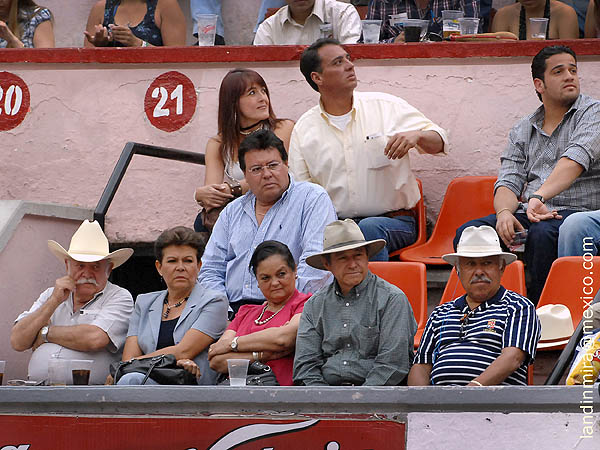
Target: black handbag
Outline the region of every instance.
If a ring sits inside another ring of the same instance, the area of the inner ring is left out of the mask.
[[[177,360],[173,354],[168,354],[138,359],[132,359],[127,361],[115,362],[110,365],[110,373],[113,378],[115,385],[123,375],[130,373],[143,373],[145,376],[141,384],[144,385],[149,377],[153,380],[162,385],[197,385],[196,377],[191,373],[181,367],[177,366]]]
[[[255,361],[248,365],[248,372],[246,381],[246,385],[251,386],[280,386],[270,366],[259,361]],[[230,385],[229,377],[225,374],[221,374],[217,383],[219,385]]]

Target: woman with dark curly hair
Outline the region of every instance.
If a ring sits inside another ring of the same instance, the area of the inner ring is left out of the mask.
[[[238,162],[238,149],[241,142],[246,136],[259,129],[271,129],[283,142],[287,151],[289,145],[289,141],[294,122],[290,120],[277,119],[273,110],[268,88],[262,76],[253,70],[239,68],[230,71],[222,81],[219,92],[218,125],[218,134],[208,140],[205,152],[205,185],[195,190],[195,199],[206,213],[199,214],[194,227],[198,231],[210,231],[221,208],[234,198],[242,196],[249,188]],[[215,215],[207,223],[207,213]]]
[[[39,6],[32,0],[0,0],[0,48],[50,48],[55,46],[55,44],[51,12],[46,8]]]
[[[258,245],[252,256],[249,268],[253,273],[266,300],[262,305],[242,305],[234,319],[218,342],[210,346],[209,357],[211,368],[223,373],[228,373],[227,360],[231,358],[241,358],[268,363],[281,386],[292,385],[292,379],[294,352],[299,321],[305,302],[311,297],[296,290],[296,264],[288,246],[278,241],[269,240]]]
[[[520,38],[518,40],[528,40],[532,39],[529,29],[529,18],[549,18],[546,36],[546,39],[575,39],[579,38],[579,29],[576,12],[573,8],[562,2],[557,0],[519,0],[518,2],[509,5],[502,8],[495,14],[492,25],[492,32],[506,31],[511,32]]]
[[[208,367],[207,352],[209,345],[221,336],[226,327],[228,303],[224,295],[201,287],[197,281],[204,245],[200,235],[187,227],[176,227],[165,231],[160,235],[155,243],[156,268],[167,286],[166,290],[139,295],[136,300],[134,311],[130,319],[128,334],[125,344],[122,361],[166,354],[174,354],[178,364],[196,376],[200,385],[215,385],[217,374]],[[117,384],[140,384],[144,377],[142,373],[128,373],[120,378]],[[145,384],[158,384],[149,378]]]

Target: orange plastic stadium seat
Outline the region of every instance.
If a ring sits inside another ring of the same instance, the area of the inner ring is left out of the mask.
[[[454,179],[449,184],[433,231],[429,240],[423,244],[401,250],[398,256],[401,261],[411,261],[434,265],[447,265],[445,261],[441,259],[442,255],[453,252],[453,241],[457,229],[467,221],[479,218],[494,213],[493,202],[493,187],[497,177],[490,176],[467,176]]]
[[[507,266],[501,279],[501,284],[507,289],[526,297],[526,288],[525,281],[524,266],[522,262],[518,260]],[[455,268],[453,267],[448,281],[446,285],[440,301],[440,305],[453,300],[460,296],[464,295],[465,291],[459,279]]]
[[[416,320],[418,328],[414,344],[418,347],[427,319],[427,289],[426,268],[425,264],[412,262],[384,262],[380,261],[378,262],[369,262],[369,268],[371,272],[401,289],[406,295],[411,305]]]
[[[417,182],[419,187],[420,194],[420,198],[417,204],[412,208],[416,215],[417,235],[416,241],[412,244],[399,250],[390,253],[389,256],[390,260],[393,257],[398,256],[402,251],[421,245],[425,243],[427,239],[426,226],[426,211],[423,196],[423,191],[422,184],[421,180],[417,178]]]
[[[600,256],[585,259],[579,256],[557,258],[552,265],[540,297],[537,308],[550,304],[561,304],[568,307],[573,321],[573,329],[576,329],[583,316],[584,311],[600,289]],[[563,349],[565,345],[543,348],[547,350]]]

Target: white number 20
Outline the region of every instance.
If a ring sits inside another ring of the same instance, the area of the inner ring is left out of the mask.
[[[154,109],[153,113],[153,117],[164,117],[170,115],[170,109],[163,108],[165,105],[169,97],[167,89],[163,87],[156,87],[151,94],[152,98],[158,98],[160,94],[160,99]],[[171,101],[176,99],[176,109],[175,114],[180,115],[183,113],[183,87],[180,83],[171,93],[170,97]]]
[[[19,111],[21,107],[22,101],[22,90],[20,86],[12,85],[6,90],[6,94],[4,98],[4,114],[11,116],[15,116]],[[4,93],[2,87],[0,87],[0,105]],[[0,106],[0,116],[3,112]],[[13,96],[14,98],[14,105],[13,102]]]

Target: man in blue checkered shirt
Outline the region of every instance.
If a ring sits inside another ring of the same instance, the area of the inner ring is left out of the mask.
[[[540,324],[533,304],[526,298],[501,286],[500,281],[506,265],[516,261],[515,254],[503,252],[496,231],[490,226],[468,227],[463,233],[456,253],[443,255],[443,260],[455,266],[466,294],[435,309],[429,318],[408,379],[408,385],[456,385],[481,386],[505,384],[510,385],[527,385],[527,366],[533,362],[541,332]]]
[[[455,248],[463,229],[469,226],[487,225],[495,227],[503,242],[510,247],[513,243],[517,232],[528,230],[525,246],[524,260],[532,282],[527,286],[529,299],[537,304],[552,263],[557,257],[557,244],[560,227],[568,216],[578,211],[592,211],[600,209],[600,101],[580,93],[576,55],[570,48],[563,46],[544,47],[532,60],[533,83],[537,94],[543,104],[532,114],[519,121],[510,133],[508,145],[501,158],[501,165],[494,193],[495,214],[468,222],[459,228],[454,242]]]

